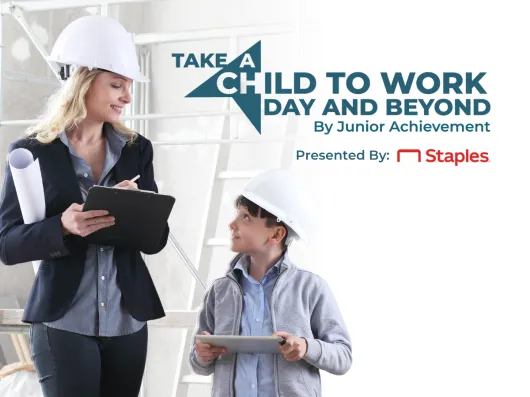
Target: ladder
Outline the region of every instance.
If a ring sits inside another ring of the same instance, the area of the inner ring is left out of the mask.
[[[197,257],[198,261],[197,272],[200,280],[207,280],[212,268],[214,260],[214,247],[229,247],[230,240],[216,235],[219,221],[226,181],[238,179],[248,179],[263,170],[250,169],[241,171],[229,171],[228,167],[232,145],[238,142],[231,137],[237,136],[237,122],[231,114],[235,105],[228,97],[224,103],[223,110],[226,110],[228,114],[224,116],[221,137],[224,142],[218,144],[215,159],[215,166],[211,174],[209,184],[209,203],[206,211],[201,233],[202,237]],[[196,384],[210,384],[212,378],[193,374],[188,364],[189,350],[194,340],[193,330],[187,329],[183,337],[184,342],[179,350],[178,362],[175,375],[173,390],[171,397],[188,397],[190,386]],[[283,129],[282,151],[280,157],[279,164],[271,165],[271,168],[290,168],[294,151],[294,139],[297,133],[297,123],[295,117],[287,117]],[[202,302],[204,291],[192,285],[187,308],[189,310],[195,310],[199,308]],[[240,52],[237,36],[233,36],[230,40],[229,60],[235,58]],[[255,144],[260,142],[256,139]]]
[[[275,141],[283,143],[279,164],[271,164],[271,168],[288,168],[291,164],[297,132],[297,123],[294,117],[286,117],[281,138],[269,140],[266,136],[253,139],[238,139],[238,127],[236,117],[241,113],[229,97],[224,100],[221,111],[183,114],[149,114],[149,98],[148,85],[132,84],[132,101],[125,109],[123,120],[131,127],[144,136],[148,136],[148,125],[147,120],[186,117],[223,116],[222,130],[220,139],[212,139],[182,142],[174,141],[170,142],[152,141],[154,146],[181,144],[213,144],[217,146],[215,157],[215,165],[210,175],[208,196],[209,201],[202,224],[201,239],[197,254],[197,266],[193,265],[173,235],[169,235],[169,242],[179,255],[193,277],[186,308],[178,313],[167,312],[176,315],[153,323],[183,329],[183,335],[180,340],[171,397],[188,397],[190,385],[211,383],[211,377],[197,376],[192,373],[188,364],[189,349],[193,340],[193,329],[190,315],[195,318],[206,287],[205,283],[211,271],[215,247],[229,247],[229,239],[216,236],[226,181],[250,178],[261,170],[230,171],[228,167],[231,154],[231,147],[235,144],[249,144]],[[288,34],[299,47],[301,38],[301,0],[295,0],[294,9],[297,16],[292,25],[280,24],[272,24],[254,27],[245,26],[207,30],[165,33],[148,33],[132,35],[139,50],[141,72],[149,76],[149,45],[164,42],[187,42],[212,39],[229,39],[228,59],[233,59],[240,53],[239,40],[244,37],[249,36]],[[43,57],[47,55],[45,50],[31,30],[24,16],[24,11],[67,8],[101,4],[101,14],[108,15],[108,5],[113,3],[142,2],[142,0],[113,0],[102,3],[96,0],[84,0],[77,3],[58,0],[33,2],[14,2],[2,5],[2,11],[7,14],[12,14],[24,29]],[[12,121],[0,121],[0,125],[30,125],[36,120],[14,120]],[[146,397],[145,384],[140,395]],[[48,64],[53,71],[57,70],[56,65]],[[2,58],[0,52],[0,72]],[[296,64],[296,53],[293,68]]]

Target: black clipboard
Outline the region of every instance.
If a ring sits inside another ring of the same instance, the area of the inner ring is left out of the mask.
[[[124,246],[146,252],[152,252],[156,249],[164,231],[175,201],[175,197],[142,190],[134,190],[97,186],[92,186],[89,191],[82,211],[97,210],[109,210],[109,215],[115,217],[115,225],[101,229],[85,237],[85,241],[89,243],[113,246]]]

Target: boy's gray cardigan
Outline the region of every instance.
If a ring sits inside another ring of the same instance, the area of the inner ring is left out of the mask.
[[[350,338],[338,306],[328,285],[322,278],[310,272],[297,268],[285,254],[281,266],[280,273],[273,288],[270,305],[274,331],[284,331],[307,340],[308,349],[304,359],[294,362],[289,362],[281,355],[275,355],[274,372],[276,397],[321,397],[320,369],[338,375],[346,374],[352,363],[352,352]],[[205,296],[199,315],[197,328],[195,334],[205,331],[217,335],[240,335],[243,304],[242,290],[234,270],[235,265],[242,255],[240,254],[234,258],[226,275],[214,281]],[[236,355],[226,355],[207,363],[200,362],[192,346],[189,359],[192,369],[197,373],[203,375],[214,374],[212,397],[235,397],[234,386]]]

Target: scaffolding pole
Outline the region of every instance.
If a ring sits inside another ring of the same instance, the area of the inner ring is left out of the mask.
[[[91,7],[96,6],[100,8],[102,4],[113,5],[132,3],[139,3],[146,2],[146,0],[110,0],[106,1],[98,0],[82,0],[78,1],[72,0],[39,0],[37,1],[10,1],[2,4],[0,9],[1,13],[7,14],[11,13],[11,7],[19,7],[25,11],[31,12],[50,11],[64,9],[69,9]],[[156,1],[169,1],[167,0],[153,0]]]
[[[175,32],[159,32],[135,34],[134,39],[135,45],[144,45],[170,43],[187,42],[222,39],[230,39],[235,36],[239,37],[277,35],[281,35],[295,32],[293,28],[286,24],[269,24],[271,25],[250,26],[246,26],[212,29],[194,30]]]
[[[196,112],[190,113],[164,113],[142,114],[130,115],[121,117],[121,120],[148,120],[171,119],[192,118],[222,116],[235,116],[242,115],[242,112],[238,111],[219,110],[219,111]],[[24,119],[20,120],[0,120],[0,126],[29,126],[38,123],[40,119]]]
[[[165,310],[165,317],[158,319],[149,321],[149,326],[159,328],[194,328],[196,324],[197,314],[198,314],[197,310]],[[0,333],[7,333],[11,334],[16,333],[25,333],[29,332],[30,324],[22,322],[23,310],[21,309],[4,309],[0,308]]]
[[[14,17],[19,23],[28,36],[35,46],[38,51],[45,61],[49,66],[57,80],[61,82],[61,79],[58,72],[59,68],[57,64],[47,59],[49,55],[47,51],[44,47],[40,42],[35,34],[29,25],[22,10],[16,6],[11,6],[12,10],[11,12]]]

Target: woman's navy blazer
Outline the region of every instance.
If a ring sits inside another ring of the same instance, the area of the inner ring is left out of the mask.
[[[81,236],[69,235],[63,238],[61,219],[62,213],[73,203],[83,204],[82,198],[68,149],[58,138],[51,143],[43,144],[31,138],[22,138],[12,143],[9,148],[9,152],[17,148],[29,149],[39,161],[43,180],[46,209],[46,219],[30,224],[24,224],[10,168],[6,165],[4,182],[0,199],[0,259],[6,266],[38,260],[43,260],[35,279],[21,320],[28,323],[50,322],[59,319],[65,314],[76,294],[83,274],[87,244]],[[165,313],[154,285],[140,251],[128,248],[116,246],[114,252],[117,269],[117,281],[122,294],[123,303],[135,319],[142,321],[163,317]],[[137,182],[139,189],[159,192],[154,179],[153,164],[153,150],[151,142],[139,134],[134,143],[125,145],[114,168],[116,181],[129,180],[139,174],[140,178]],[[167,225],[156,250],[144,254],[155,254],[162,250],[167,242],[169,229]]]

